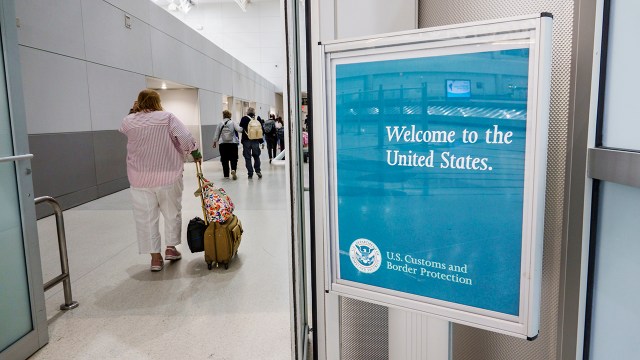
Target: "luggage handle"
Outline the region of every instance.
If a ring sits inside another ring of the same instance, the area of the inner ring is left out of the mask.
[[[209,226],[209,223],[206,212],[205,208],[205,204],[203,194],[203,187],[205,186],[203,183],[203,179],[202,166],[200,162],[195,162],[196,168],[196,173],[198,181],[198,190],[196,193],[198,197],[199,195],[201,202],[201,206],[202,208],[205,225]]]

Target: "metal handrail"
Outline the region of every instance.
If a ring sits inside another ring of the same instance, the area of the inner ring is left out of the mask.
[[[62,281],[63,285],[65,303],[59,306],[61,310],[68,310],[73,309],[79,306],[78,302],[72,300],[71,281],[70,282],[68,259],[65,230],[62,210],[58,202],[53,197],[48,196],[44,196],[34,199],[36,205],[47,201],[53,208],[55,215],[59,249],[62,274],[58,275],[53,279],[44,284],[44,291],[48,290]]]
[[[34,158],[33,157],[33,154],[24,154],[22,155],[11,156],[5,157],[0,157],[0,162],[8,162],[21,160]]]

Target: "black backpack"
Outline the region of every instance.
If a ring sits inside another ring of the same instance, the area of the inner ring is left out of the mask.
[[[264,133],[270,135],[275,135],[275,121],[271,119],[267,119],[263,125]]]

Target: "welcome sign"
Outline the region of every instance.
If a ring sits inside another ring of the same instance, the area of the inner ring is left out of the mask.
[[[410,34],[368,49],[372,42],[326,45],[330,123],[327,141],[329,155],[330,227],[331,290],[343,295],[425,312],[459,322],[523,337],[533,336],[537,333],[546,151],[546,121],[548,98],[544,40],[540,38],[546,17],[469,26],[467,41],[460,41],[461,27],[455,30],[456,40],[447,39],[447,31],[439,30],[428,42],[409,41],[430,36]],[[509,27],[511,32],[497,31]]]

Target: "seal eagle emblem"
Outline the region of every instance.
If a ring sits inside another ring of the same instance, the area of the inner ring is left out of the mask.
[[[379,248],[371,240],[361,238],[356,240],[351,244],[349,252],[350,259],[352,263],[360,272],[367,273],[372,273],[378,270],[381,264],[381,254]]]

